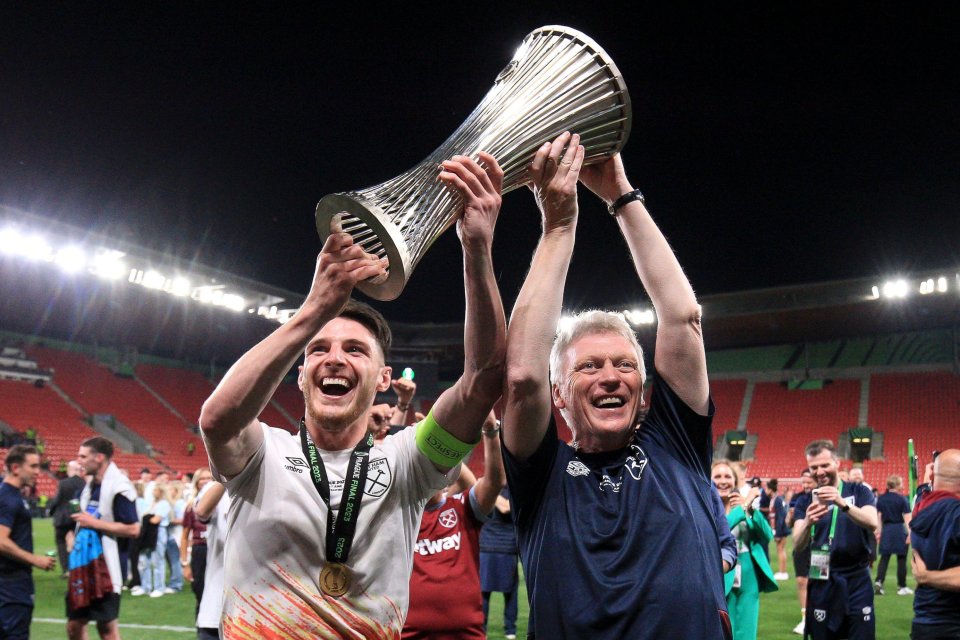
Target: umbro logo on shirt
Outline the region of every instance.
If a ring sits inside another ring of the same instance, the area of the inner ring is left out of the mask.
[[[298,473],[302,474],[304,469],[308,469],[309,466],[305,460],[301,458],[291,457],[286,457],[286,460],[291,464],[283,466],[286,469]]]

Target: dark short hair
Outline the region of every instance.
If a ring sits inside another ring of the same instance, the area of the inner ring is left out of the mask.
[[[108,439],[101,436],[94,436],[82,442],[81,446],[90,449],[96,453],[104,454],[107,459],[112,459],[114,452],[114,444]]]
[[[812,457],[818,455],[824,451],[828,451],[833,457],[836,457],[836,450],[832,441],[824,439],[822,440],[816,440],[808,444],[805,450],[805,456]]]
[[[772,491],[777,491],[778,487],[778,479],[774,478],[771,478],[767,483],[767,488]]]
[[[800,473],[800,477],[807,476],[811,476],[812,478],[812,474],[809,469],[809,468],[804,468]]]
[[[35,446],[29,445],[15,445],[8,450],[5,464],[8,471],[12,471],[12,466],[15,464],[24,464],[27,455],[39,455],[39,451]]]
[[[141,474],[146,473],[151,473],[150,469],[146,467],[145,467],[140,470],[140,472]]]
[[[369,330],[380,347],[385,359],[387,358],[392,344],[392,333],[386,320],[381,313],[366,303],[360,302],[350,298],[338,316],[356,321]]]

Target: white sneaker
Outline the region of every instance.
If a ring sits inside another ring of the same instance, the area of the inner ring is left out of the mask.
[[[775,581],[788,581],[789,577],[788,573],[784,572],[778,572],[774,574],[774,577]]]
[[[801,620],[792,630],[793,633],[799,635],[803,635],[805,627],[805,620]]]
[[[516,634],[506,634],[505,636],[506,640],[516,640]]]
[[[164,592],[161,590],[154,590],[149,594],[151,598],[158,598],[163,596]]]
[[[170,587],[166,587],[162,590],[164,594],[173,594],[178,592],[174,589]]]
[[[897,591],[897,595],[910,595],[914,593],[914,592],[911,588],[907,587],[902,587]]]
[[[133,596],[140,596],[145,594],[146,593],[144,589],[140,586],[138,585],[130,589],[130,595]]]

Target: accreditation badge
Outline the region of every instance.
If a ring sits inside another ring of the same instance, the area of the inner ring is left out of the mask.
[[[829,580],[830,574],[830,554],[829,547],[827,546],[819,550],[812,550],[810,566],[808,577],[813,580]]]
[[[742,583],[742,566],[739,561],[735,568],[734,573],[734,578],[732,588],[740,588]]]

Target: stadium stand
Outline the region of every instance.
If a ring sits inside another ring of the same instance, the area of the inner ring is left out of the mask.
[[[54,371],[54,383],[69,397],[88,414],[108,414],[152,445],[156,460],[178,472],[193,471],[198,465],[195,458],[187,454],[187,443],[192,442],[196,451],[202,451],[202,440],[189,430],[189,425],[174,414],[159,400],[133,378],[117,376],[108,368],[85,355],[36,345],[28,348],[28,352],[44,366]],[[156,462],[140,460],[147,466],[156,466]]]
[[[869,460],[864,463],[865,475],[874,486],[883,486],[887,477],[892,474],[902,475],[906,480],[907,462],[907,439],[913,438],[916,451],[924,462],[929,461],[933,450],[941,450],[957,446],[960,441],[960,377],[949,372],[885,373],[872,376],[868,420],[870,426],[884,434],[884,460]]]
[[[51,468],[55,469],[61,460],[75,459],[79,442],[96,434],[91,428],[82,422],[82,415],[60,398],[54,391],[47,387],[37,387],[30,382],[0,380],[0,418],[21,433],[30,428],[37,430],[37,438],[43,442],[44,451],[42,459],[50,462]],[[39,474],[37,482],[38,494],[55,495],[56,481],[51,474]]]
[[[299,424],[299,419],[303,416],[304,410],[304,403],[302,393],[295,382],[285,382],[279,386],[272,399],[272,404],[279,405],[293,420],[292,428],[298,428]],[[282,428],[287,428],[288,421],[284,418],[283,423],[266,420],[268,424]]]
[[[804,465],[804,449],[806,444],[817,438],[828,438],[837,443],[839,433],[857,425],[859,414],[860,380],[836,380],[817,390],[788,390],[784,384],[773,382],[756,382],[746,426],[748,433],[757,434],[758,439],[753,462],[749,467],[749,474],[764,477],[795,477]]]
[[[713,424],[714,435],[718,435],[730,430],[737,429],[747,385],[747,381],[743,379],[735,379],[731,380],[710,380],[710,390],[716,409]]]

